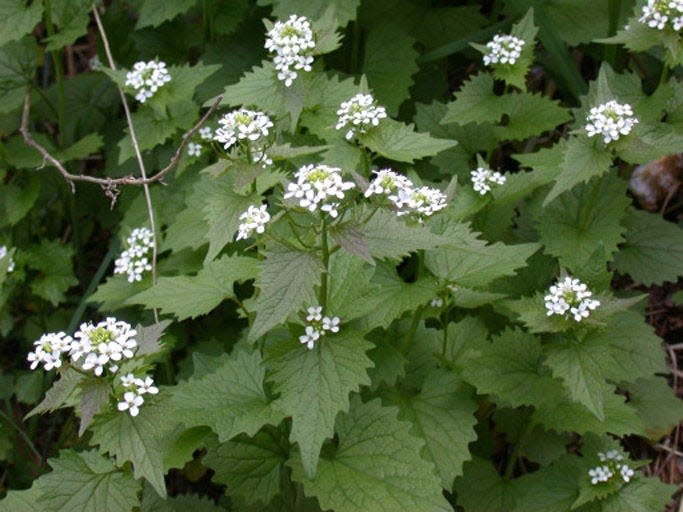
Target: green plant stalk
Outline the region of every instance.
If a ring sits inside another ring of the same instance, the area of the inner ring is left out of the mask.
[[[58,101],[57,110],[59,139],[59,146],[64,148],[65,142],[65,97],[64,86],[63,65],[60,50],[52,50],[50,54],[54,64],[55,79],[57,86]],[[45,20],[46,30],[49,37],[55,35],[55,29],[52,19],[51,4],[51,0],[44,0]]]
[[[327,225],[324,212],[321,212],[321,240],[322,262],[324,268],[321,274],[321,281],[319,295],[319,304],[325,312],[327,303],[328,285],[329,261],[330,254],[329,251]]]
[[[611,37],[616,33],[618,25],[621,8],[621,0],[609,0],[608,5],[609,20],[608,23],[608,36]],[[614,68],[616,67],[617,51],[617,45],[611,44],[613,45],[605,45],[603,56],[604,60],[610,64]]]

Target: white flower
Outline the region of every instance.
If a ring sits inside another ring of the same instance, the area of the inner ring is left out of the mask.
[[[143,276],[144,272],[152,270],[152,265],[147,256],[154,246],[154,234],[147,227],[135,228],[125,242],[127,247],[115,261],[115,265],[114,274],[127,274],[127,278],[128,282],[141,281]]]
[[[311,71],[311,65],[314,59],[310,52],[315,48],[315,43],[312,28],[306,17],[292,14],[287,21],[277,21],[267,35],[265,47],[269,52],[275,54],[274,59],[275,68],[278,72],[278,79],[284,82],[288,88],[298,76],[297,71]]]
[[[591,478],[591,482],[594,486],[601,482],[606,482],[614,475],[611,471],[608,466],[598,466],[594,468],[589,470],[588,473]]]
[[[307,313],[306,320],[310,322],[315,321],[321,321],[322,317],[322,306],[312,306],[307,309]]]
[[[117,404],[118,411],[124,411],[128,410],[130,415],[133,417],[137,416],[139,413],[139,407],[145,402],[142,396],[131,391],[129,391],[124,393],[122,401]]]
[[[267,210],[267,205],[263,204],[259,208],[251,204],[246,211],[240,215],[239,219],[241,222],[238,228],[238,232],[236,240],[246,239],[249,238],[254,231],[260,234],[264,232],[266,223],[270,221],[271,217]]]
[[[80,358],[85,357],[81,366],[82,370],[93,370],[94,375],[101,376],[104,370],[105,365],[109,365],[108,370],[113,373],[119,368],[116,362],[132,358],[137,347],[137,342],[135,338],[137,332],[127,323],[123,321],[117,321],[114,317],[110,317],[96,325],[89,323],[83,323],[74,335],[75,340],[71,343],[70,356],[73,362],[77,362]]]
[[[364,193],[365,197],[369,197],[373,195],[383,195],[396,194],[400,190],[411,189],[415,187],[411,180],[406,177],[395,172],[390,169],[382,169],[378,171],[373,171],[375,177]]]
[[[12,273],[15,268],[15,264],[14,260],[10,257],[8,256],[9,252],[9,250],[6,245],[2,245],[1,247],[0,245],[0,260],[2,260],[7,257],[10,259],[8,259],[7,268],[7,273]]]
[[[154,95],[158,89],[171,80],[171,77],[164,62],[158,61],[148,61],[150,62],[139,61],[134,64],[134,70],[127,73],[125,85],[131,87],[137,91],[135,97],[141,104]]]
[[[616,450],[611,450],[606,453],[598,452],[598,457],[601,462],[614,461],[622,461],[624,457]]]
[[[506,177],[499,172],[488,169],[479,166],[476,170],[471,171],[471,180],[475,191],[480,193],[480,195],[484,195],[488,192],[492,190],[491,184],[502,185],[506,182]]]
[[[617,450],[611,450],[606,453],[598,452],[598,458],[603,464],[589,470],[588,474],[593,485],[597,485],[603,482],[607,482],[618,474],[624,482],[629,483],[635,474],[634,470],[626,464],[621,462],[625,459]]]
[[[322,327],[323,331],[329,331],[335,333],[339,332],[340,317],[328,317],[326,316],[322,318]]]
[[[298,200],[300,206],[314,213],[320,205],[320,210],[329,213],[333,218],[338,215],[339,200],[345,198],[345,191],[355,187],[354,182],[344,182],[341,175],[341,169],[321,164],[302,166],[295,174],[296,183],[288,183],[287,192],[283,195],[284,199],[294,198]]]
[[[628,465],[624,464],[620,466],[620,473],[622,477],[622,478],[625,482],[629,482],[630,480],[635,474],[634,470],[629,467]]]
[[[614,100],[612,100],[604,104],[591,108],[590,112],[586,119],[587,123],[585,127],[588,137],[592,137],[596,135],[602,135],[605,144],[618,140],[621,135],[628,135],[639,121],[634,115],[631,105],[625,104],[620,104]]]
[[[159,389],[154,385],[154,381],[150,376],[146,376],[143,378],[137,378],[134,380],[134,384],[137,388],[137,393],[141,395],[149,393],[150,394],[159,394]]]
[[[89,68],[93,71],[99,71],[105,68],[104,67],[104,66],[100,60],[98,55],[97,54],[90,58],[89,57],[88,64]]]
[[[414,188],[398,189],[397,194],[388,197],[395,205],[398,210],[396,215],[401,216],[412,214],[416,216],[418,222],[423,222],[424,217],[428,217],[432,215],[436,212],[447,207],[446,195],[437,189],[424,186],[419,188]]]
[[[379,125],[380,120],[387,117],[385,108],[377,105],[372,95],[359,93],[347,101],[342,103],[337,111],[338,121],[335,128],[339,130],[343,129],[349,125],[350,127],[345,135],[346,140],[351,140],[358,133],[365,134],[368,128]]]
[[[201,144],[190,142],[188,145],[188,156],[195,157],[199,157],[201,154],[202,148]]]
[[[241,109],[229,113],[217,122],[222,126],[216,130],[212,138],[222,144],[226,151],[237,142],[242,141],[249,145],[251,156],[254,162],[260,162],[267,165],[273,162],[265,154],[264,147],[270,132],[269,131],[274,125],[268,116],[262,112],[245,109]]]
[[[484,65],[489,66],[496,64],[503,64],[514,65],[516,61],[521,55],[522,49],[525,44],[525,41],[514,36],[510,35],[495,35],[492,41],[488,42],[486,45],[488,51],[483,57]]]
[[[309,350],[313,349],[316,341],[320,338],[321,332],[314,327],[310,325],[305,327],[305,334],[300,336],[299,339],[300,343],[305,344]]]
[[[206,126],[199,129],[199,134],[201,139],[204,140],[212,140],[214,136],[213,131],[211,127]]]
[[[436,308],[441,308],[443,305],[443,299],[439,297],[435,297],[437,298],[433,298],[430,302],[430,306]]]
[[[646,5],[642,6],[642,14],[638,21],[647,25],[652,28],[659,30],[664,30],[669,23],[674,30],[679,31],[683,26],[683,0],[648,0]]]
[[[135,383],[136,378],[134,374],[130,373],[129,374],[123,375],[120,378],[122,385],[126,388],[132,387]]]
[[[62,361],[60,356],[69,352],[73,343],[73,339],[64,332],[43,334],[40,339],[34,342],[34,351],[28,353],[27,360],[31,363],[30,368],[32,370],[36,369],[39,364],[42,364],[45,371],[61,367]]]
[[[586,285],[582,283],[577,279],[567,276],[562,280],[549,288],[549,293],[544,298],[547,316],[556,315],[562,315],[567,317],[567,313],[571,314],[573,318],[576,322],[580,322],[583,318],[587,318],[592,310],[594,310],[600,305],[599,301],[589,298],[593,295],[588,289]]]

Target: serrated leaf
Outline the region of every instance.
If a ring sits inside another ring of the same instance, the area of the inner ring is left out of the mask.
[[[92,422],[94,418],[109,401],[111,390],[111,384],[105,380],[91,378],[80,382],[80,402],[77,407],[81,420],[79,426],[78,435],[82,436]]]
[[[148,326],[142,326],[138,325],[136,328],[137,334],[136,338],[138,346],[136,353],[136,357],[156,354],[162,350],[162,346],[158,341],[162,337],[165,330],[171,323],[169,320],[164,320]]]
[[[648,437],[652,440],[657,440],[668,435],[679,422],[683,415],[683,401],[677,397],[671,387],[664,378],[655,376],[636,380],[627,386],[629,393],[631,405],[636,409],[639,415],[643,419]]]
[[[75,252],[72,246],[64,245],[58,240],[44,240],[38,245],[32,247],[30,251],[25,251],[24,256],[26,265],[40,272],[39,276],[31,281],[31,289],[36,295],[49,301],[55,306],[64,300],[65,293],[69,288],[78,284],[78,280],[74,277],[71,261]]]
[[[442,124],[453,123],[464,125],[471,123],[495,123],[499,121],[502,115],[505,101],[502,96],[496,96],[493,91],[494,80],[488,73],[482,73],[474,76],[465,82],[456,94],[455,100],[447,105],[447,110],[441,122]]]
[[[464,464],[464,476],[456,480],[455,487],[458,497],[458,503],[467,512],[508,512],[514,509],[518,495],[516,488],[515,481],[505,480],[498,473],[493,465],[488,461],[477,457]],[[476,485],[471,484],[476,481]]]
[[[251,504],[268,504],[280,491],[281,472],[288,457],[289,444],[286,438],[275,428],[266,426],[253,437],[242,435],[219,446],[214,450],[210,450],[202,462],[215,471],[212,481],[227,485],[230,494],[235,495]]]
[[[317,302],[314,288],[320,281],[320,276],[323,268],[318,258],[310,253],[290,250],[284,247],[276,247],[266,254],[266,259],[261,262],[259,275],[254,285],[260,291],[255,303],[256,318],[249,332],[249,340],[257,339],[274,327],[279,325],[286,321],[291,314],[302,309],[304,305],[311,305]]]
[[[373,265],[375,263],[366,241],[363,237],[362,229],[359,225],[352,223],[345,223],[345,224],[333,226],[330,230],[331,236],[335,242],[349,253],[362,259]]]
[[[409,96],[409,89],[413,83],[412,76],[419,70],[416,61],[418,54],[413,47],[416,41],[399,25],[389,22],[371,28],[366,37],[363,69],[377,100],[386,107],[390,115],[397,115],[399,107]],[[386,43],[391,40],[391,44]]]
[[[136,28],[139,29],[148,26],[157,27],[166,21],[171,20],[177,16],[186,12],[196,3],[196,0],[170,0],[159,3],[153,2],[141,2]]]
[[[80,382],[84,380],[85,376],[71,369],[69,369],[61,373],[60,379],[54,382],[47,392],[43,401],[34,408],[25,416],[25,420],[37,414],[41,414],[47,412],[51,412],[62,407],[77,388]]]
[[[557,177],[555,184],[544,200],[544,205],[547,205],[558,196],[571,189],[579,183],[586,182],[595,177],[599,177],[608,172],[612,163],[612,158],[609,152],[596,146],[595,142],[584,137],[573,137],[568,140],[563,161],[561,165],[561,171]]]
[[[620,223],[624,219],[630,201],[625,192],[625,184],[618,178],[609,175],[603,178],[595,178],[588,183],[576,186],[570,191],[564,193],[542,210],[538,222],[538,231],[546,252],[559,258],[561,264],[576,273],[582,268],[595,253],[596,248],[600,246],[604,247],[604,255],[609,261],[617,250],[618,244],[622,242],[624,229]]]
[[[424,459],[433,463],[441,481],[441,485],[444,489],[451,490],[455,477],[462,474],[462,464],[471,458],[468,445],[477,438],[474,428],[476,421],[474,413],[478,406],[473,397],[472,389],[459,380],[454,373],[444,370],[434,370],[428,375],[419,394],[412,396],[398,396],[396,401],[390,398],[391,404],[399,406],[399,419],[408,421],[412,424],[411,433],[426,442],[421,453]]]
[[[0,47],[11,41],[18,40],[33,30],[33,28],[42,20],[43,6],[42,2],[33,2],[29,7],[24,0],[6,0],[0,6]]]
[[[359,137],[360,142],[371,150],[386,158],[397,161],[410,163],[423,158],[436,155],[440,152],[455,146],[458,141],[452,140],[435,138],[426,133],[415,132],[413,124],[407,125],[392,119],[383,119],[378,127],[374,127]]]
[[[436,249],[432,249],[425,252],[425,263],[428,269],[438,277],[455,283],[459,286],[472,287],[481,287],[485,286],[495,279],[504,276],[513,274],[516,269],[524,266],[527,259],[538,250],[538,244],[524,244],[509,246],[499,243],[488,245],[486,241],[478,238],[479,233],[471,231],[468,224],[460,223],[450,223],[442,235],[450,243]]]
[[[175,496],[164,499],[160,498],[149,486],[144,486],[140,508],[140,512],[187,512],[191,511],[212,512],[226,512],[225,508],[215,504],[212,497],[187,494],[176,494]]]
[[[261,65],[244,74],[238,83],[226,86],[222,94],[221,105],[234,106],[256,106],[267,113],[275,115],[284,113],[284,86],[277,78],[277,73],[271,61],[264,61]],[[205,102],[204,106],[210,106],[216,99]]]
[[[253,258],[238,256],[225,256],[219,259],[208,263],[194,276],[160,277],[154,286],[135,295],[126,301],[127,304],[141,304],[150,309],[159,308],[165,314],[172,314],[179,320],[195,317],[209,313],[224,300],[234,296],[233,286],[235,282],[242,282],[254,278],[258,270],[258,260]]]
[[[175,418],[187,427],[205,425],[211,427],[218,435],[220,441],[226,441],[241,433],[253,435],[265,424],[277,425],[284,416],[266,395],[263,382],[265,370],[261,365],[261,358],[258,352],[247,353],[241,349],[229,356],[224,354],[216,358],[217,368],[210,373],[191,378],[168,391],[171,396],[167,409],[172,410]]]
[[[37,503],[46,510],[57,512],[72,512],[76,510],[84,512],[128,512],[140,504],[137,495],[139,484],[131,476],[118,470],[111,461],[100,456],[94,451],[77,453],[71,450],[61,450],[59,458],[50,459],[49,463],[53,470],[39,480],[43,491]]]
[[[480,393],[492,393],[511,406],[532,405],[541,407],[546,403],[547,389],[558,385],[559,381],[552,378],[542,364],[543,356],[540,340],[532,334],[515,329],[506,329],[500,336],[494,337],[492,343],[480,344],[479,353],[471,353],[464,365],[463,374],[466,380],[476,386]]]
[[[679,276],[683,275],[683,229],[663,219],[658,215],[630,209],[624,221],[626,227],[625,242],[614,257],[614,266],[618,272],[628,274],[635,280],[647,286],[662,284],[665,281],[675,282]]]
[[[335,129],[338,118],[336,113],[342,102],[347,101],[358,92],[358,87],[351,78],[343,78],[339,76],[320,73],[315,73],[310,78],[309,88],[300,121],[301,125],[305,127],[313,134],[327,141],[338,143],[331,149],[335,150],[342,138],[341,132]]]
[[[273,14],[283,20],[293,13],[305,16],[311,19],[318,19],[324,14],[327,9],[333,9],[334,14],[339,26],[344,27],[352,20],[356,18],[356,12],[361,0],[266,0],[262,3],[273,4]]]
[[[382,407],[378,399],[364,404],[359,399],[355,399],[348,414],[339,415],[336,430],[339,437],[339,444],[332,456],[320,460],[318,473],[314,480],[306,476],[300,460],[294,459],[291,463],[294,479],[303,483],[306,494],[316,496],[322,508],[354,512],[432,512],[453,510],[442,495],[438,479],[432,472],[432,466],[418,455],[423,443],[409,434],[410,424],[397,420],[395,407]]]
[[[513,25],[510,34],[515,37],[522,40],[526,43],[523,47],[520,55],[513,65],[505,64],[498,64],[493,66],[493,74],[497,79],[504,80],[506,84],[514,86],[522,90],[526,90],[526,75],[533,63],[534,57],[535,39],[538,29],[534,24],[534,9],[530,8],[524,17],[517,23]]]
[[[353,391],[358,391],[360,386],[370,384],[366,369],[373,365],[365,353],[373,346],[358,333],[345,329],[342,324],[340,334],[328,335],[320,339],[312,350],[300,345],[297,339],[286,346],[291,348],[278,358],[268,361],[271,372],[269,378],[274,384],[276,391],[280,393],[281,408],[292,416],[292,428],[289,441],[298,443],[305,474],[311,478],[315,476],[321,447],[325,439],[332,437],[337,412],[349,410],[349,394]]]
[[[76,39],[86,35],[89,21],[89,16],[91,4],[88,0],[53,0],[50,4],[52,11],[52,20],[59,28],[59,33],[46,38],[48,44],[45,49],[48,51],[57,50],[74,43]]]
[[[656,477],[639,478],[625,486],[617,493],[610,496],[601,502],[600,512],[649,512],[657,510],[662,510],[670,503],[672,495],[677,489],[674,485],[664,483]]]

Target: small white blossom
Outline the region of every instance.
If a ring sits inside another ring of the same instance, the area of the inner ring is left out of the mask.
[[[499,172],[481,167],[479,167],[475,170],[471,171],[471,182],[472,180],[474,190],[481,195],[484,195],[492,190],[491,185],[503,185],[506,181],[506,177]]]
[[[605,144],[618,140],[623,135],[628,135],[639,121],[634,115],[631,105],[625,104],[620,104],[614,100],[612,100],[604,104],[591,108],[590,112],[586,119],[587,123],[585,127],[588,137],[592,137],[598,135],[602,136]]]
[[[85,370],[93,370],[94,375],[101,376],[106,365],[111,373],[118,370],[118,361],[132,358],[137,347],[137,342],[135,338],[137,332],[127,323],[110,317],[96,325],[89,323],[83,323],[74,335],[69,354],[73,362],[77,362],[83,357],[81,368]]]
[[[337,111],[338,121],[335,128],[339,131],[350,125],[345,135],[346,140],[351,140],[358,133],[365,134],[368,128],[379,125],[380,120],[387,117],[386,111],[384,107],[377,105],[372,95],[359,93],[347,101],[342,103]]]
[[[328,317],[326,316],[322,318],[322,327],[323,331],[329,331],[335,333],[339,332],[340,317]]]
[[[201,144],[190,142],[188,145],[188,150],[187,152],[189,157],[197,157],[201,156],[202,148]]]
[[[309,325],[305,327],[305,334],[300,336],[299,339],[300,343],[305,344],[309,350],[313,349],[316,341],[320,338],[321,334],[319,330],[312,326]]]
[[[406,177],[395,172],[390,169],[382,169],[378,171],[373,171],[375,177],[364,193],[365,197],[369,197],[373,195],[396,195],[399,190],[414,189],[414,185],[411,180]]]
[[[135,97],[140,103],[144,103],[156,93],[158,89],[171,80],[171,77],[164,62],[158,61],[148,61],[150,62],[139,61],[134,64],[133,71],[127,72],[125,85],[131,87],[137,91]]]
[[[619,475],[625,483],[629,483],[635,474],[634,470],[626,464],[621,462],[625,459],[617,450],[611,450],[606,453],[598,452],[598,458],[603,464],[589,470],[588,474],[593,485],[597,485],[601,483],[610,481],[615,475]]]
[[[125,242],[127,247],[115,261],[115,265],[114,274],[126,274],[128,282],[141,281],[143,276],[144,272],[153,270],[149,254],[152,250],[154,246],[154,234],[147,227],[135,228]]]
[[[305,326],[304,334],[298,337],[301,344],[305,344],[309,350],[313,349],[317,341],[328,332],[334,333],[338,333],[340,329],[340,317],[335,317],[323,316],[322,311],[322,306],[312,306],[307,308],[306,320],[310,324]]]
[[[105,68],[104,67],[104,66],[100,59],[98,55],[94,55],[93,57],[89,58],[88,63],[89,68],[93,71],[99,71]]]
[[[496,64],[503,64],[514,65],[516,61],[521,55],[522,49],[525,44],[524,40],[511,35],[495,35],[492,41],[488,42],[486,45],[488,51],[483,57],[484,65],[489,66]]]
[[[284,199],[294,198],[298,200],[300,206],[314,213],[319,207],[321,211],[329,213],[333,218],[338,215],[339,200],[345,198],[345,192],[355,187],[354,182],[344,182],[341,175],[341,169],[321,164],[302,166],[295,174],[296,182],[288,184]]]
[[[159,389],[154,385],[154,381],[150,376],[146,376],[143,378],[137,378],[134,380],[134,384],[137,388],[137,393],[141,395],[146,394],[159,394]]]
[[[134,374],[130,373],[129,374],[123,375],[120,378],[122,385],[126,388],[128,388],[134,386],[136,378]]]
[[[398,210],[397,216],[411,215],[415,215],[419,222],[423,222],[424,217],[428,217],[448,206],[446,199],[446,195],[437,189],[424,186],[419,188],[398,189],[396,196],[389,196],[389,198],[395,205]]]
[[[430,302],[430,306],[436,308],[441,308],[443,305],[443,299],[439,297],[435,297],[437,298],[433,298]]]
[[[660,30],[664,30],[668,24],[672,27],[674,31],[679,31],[683,26],[683,0],[648,0],[646,4],[642,7],[642,13],[639,22],[643,23],[654,29]]]
[[[118,410],[123,412],[127,410],[132,417],[136,417],[139,413],[139,407],[144,403],[144,399],[142,396],[131,391],[126,391],[123,396],[123,400],[117,404]]]
[[[38,365],[42,364],[45,371],[49,371],[54,368],[59,368],[62,364],[61,355],[69,352],[73,343],[73,339],[64,332],[43,334],[40,339],[34,342],[34,351],[27,354],[27,359],[30,363],[30,370],[36,369]]]
[[[201,128],[200,127],[199,132],[200,138],[203,140],[212,140],[214,137],[213,131],[211,127],[205,126]]]
[[[314,36],[310,23],[306,17],[293,14],[285,21],[277,21],[267,35],[265,47],[270,53],[274,53],[274,64],[278,73],[277,78],[283,82],[288,88],[298,76],[297,71],[311,71],[311,65],[314,59],[310,52],[315,48]]]
[[[321,321],[322,319],[322,306],[313,306],[308,308],[307,309],[307,313],[306,320],[310,322],[315,321]]]
[[[260,234],[264,232],[266,224],[270,221],[271,217],[267,210],[267,205],[264,204],[258,207],[251,204],[246,211],[240,215],[239,220],[241,221],[238,230],[236,240],[246,239],[250,237],[254,231]]]
[[[590,315],[590,311],[594,310],[601,304],[598,300],[590,299],[592,292],[588,290],[587,286],[576,279],[568,276],[549,288],[549,293],[544,298],[548,316],[555,315],[561,315],[567,317],[568,312],[577,323]]]
[[[217,122],[222,126],[216,130],[212,138],[222,144],[226,151],[237,142],[242,141],[248,144],[251,152],[251,156],[254,162],[260,162],[267,165],[273,162],[265,154],[264,147],[270,132],[269,131],[274,125],[268,116],[262,112],[254,111],[246,109],[241,109],[229,113]]]
[[[7,273],[13,272],[15,268],[15,263],[11,256],[8,256],[9,252],[9,250],[6,245],[2,245],[1,247],[0,245],[0,260],[2,260],[7,257],[8,258],[7,269]]]

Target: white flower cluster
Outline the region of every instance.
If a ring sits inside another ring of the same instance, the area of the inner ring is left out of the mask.
[[[601,452],[597,454],[601,462],[605,463],[589,470],[588,474],[593,485],[597,485],[603,482],[607,482],[618,473],[623,481],[628,483],[635,474],[634,470],[626,464],[621,462],[624,457],[615,450],[609,450],[606,454]]]
[[[292,14],[287,21],[277,21],[267,35],[265,47],[268,51],[275,54],[274,61],[275,67],[278,72],[278,79],[284,82],[286,87],[290,86],[297,77],[297,71],[311,71],[311,65],[314,61],[310,51],[315,48],[314,37],[310,22],[303,16],[299,16]]]
[[[338,121],[335,128],[339,130],[351,125],[345,135],[346,140],[352,140],[357,132],[362,134],[366,132],[369,127],[378,126],[381,119],[388,117],[384,107],[377,105],[372,95],[359,93],[347,101],[342,103],[337,111]]]
[[[61,356],[70,352],[74,340],[64,332],[53,333],[43,334],[40,339],[34,342],[34,351],[28,353],[27,359],[30,363],[30,369],[34,371],[41,363],[45,371],[49,371],[55,368],[60,368],[62,364]]]
[[[148,254],[154,246],[154,234],[147,227],[135,228],[127,239],[127,249],[123,251],[120,257],[115,260],[115,265],[114,274],[127,274],[127,278],[128,282],[141,281],[144,272],[152,270],[151,260],[148,258]]]
[[[203,145],[201,142],[189,142],[187,154],[191,157],[198,157],[202,154]],[[206,126],[199,129],[198,133],[201,141],[210,141],[214,139],[213,131],[211,127]]]
[[[187,152],[189,157],[197,157],[201,156],[202,148],[201,144],[190,142],[188,145],[188,150]]]
[[[236,240],[246,239],[249,238],[254,231],[260,234],[264,232],[265,225],[270,221],[271,217],[267,210],[267,205],[264,204],[258,207],[251,204],[246,211],[240,215],[239,219],[241,222],[239,225]]]
[[[474,190],[481,195],[484,195],[492,190],[491,185],[503,185],[506,181],[506,177],[499,172],[481,167],[479,167],[475,170],[471,171],[471,182],[472,180]]]
[[[254,162],[261,162],[265,164],[273,163],[267,156],[264,151],[265,141],[269,135],[269,129],[275,125],[265,113],[242,108],[238,110],[229,113],[219,120],[221,127],[216,130],[213,136],[213,139],[223,144],[225,151],[239,141],[246,141],[250,146],[251,156]]]
[[[431,298],[430,305],[431,307],[436,308],[440,308],[443,306],[444,302],[442,298],[440,297],[436,297],[432,299]]]
[[[345,191],[355,187],[354,182],[344,182],[341,175],[341,169],[321,164],[310,164],[302,167],[295,173],[296,183],[288,183],[287,191],[284,195],[284,199],[297,198],[300,206],[314,212],[320,205],[320,210],[328,213],[335,219],[338,215],[339,200],[345,198]]]
[[[305,328],[305,333],[299,337],[300,343],[305,344],[309,350],[313,349],[317,341],[328,332],[336,333],[339,332],[339,327],[340,321],[339,317],[334,317],[322,316],[322,306],[314,306],[307,308],[307,312],[306,321],[310,323]]]
[[[104,69],[104,66],[99,57],[96,53],[95,55],[88,59],[88,64],[89,68],[93,71],[100,71]]]
[[[524,40],[511,35],[495,35],[493,39],[485,45],[489,51],[483,57],[484,65],[489,66],[496,64],[505,64],[514,65],[516,61],[521,55],[522,49],[525,44]]]
[[[208,126],[204,126],[199,129],[199,134],[201,139],[211,141],[214,137],[212,128]]]
[[[110,373],[115,373],[119,368],[117,363],[122,360],[132,358],[138,345],[135,338],[137,331],[124,321],[119,321],[112,317],[109,317],[95,325],[91,323],[83,323],[74,335],[74,340],[71,345],[70,355],[73,362],[77,362],[83,357],[81,368],[87,371],[91,369],[96,376],[101,376],[106,364]]]
[[[121,377],[121,383],[126,390],[123,394],[122,400],[117,405],[118,410],[123,412],[127,410],[132,417],[139,415],[139,408],[144,402],[143,394],[158,394],[159,390],[154,384],[153,378],[146,376],[143,378],[137,378],[134,374],[130,373]]]
[[[385,195],[390,202],[396,207],[398,216],[414,214],[421,223],[424,217],[428,217],[447,206],[446,195],[437,189],[426,187],[415,187],[411,180],[389,169],[383,169],[373,172],[376,176],[365,191],[365,198],[374,195]]]
[[[2,260],[7,257],[8,258],[9,258],[7,266],[7,272],[9,273],[14,271],[15,267],[15,263],[11,256],[8,256],[9,252],[9,250],[6,245],[2,245],[1,247],[0,245],[0,260]]]
[[[646,24],[650,27],[660,30],[664,30],[668,22],[675,31],[679,31],[683,26],[683,0],[648,0],[646,5],[643,6],[641,15],[639,22]]]
[[[127,73],[125,85],[131,87],[137,91],[135,97],[140,103],[144,103],[155,94],[158,89],[171,80],[171,76],[168,71],[164,62],[152,61],[147,62],[139,61],[134,64],[134,70]]]
[[[555,315],[562,315],[566,317],[568,312],[571,314],[576,322],[580,322],[583,318],[587,318],[592,310],[594,310],[601,304],[598,300],[590,299],[592,292],[588,290],[587,286],[571,276],[568,276],[549,288],[549,294],[544,297],[545,305],[548,316]]]
[[[627,104],[620,104],[614,100],[612,100],[604,104],[591,108],[590,112],[586,119],[588,124],[585,127],[588,137],[592,137],[596,135],[602,135],[605,144],[618,140],[621,135],[628,135],[636,124],[640,121],[635,117],[631,106]]]

